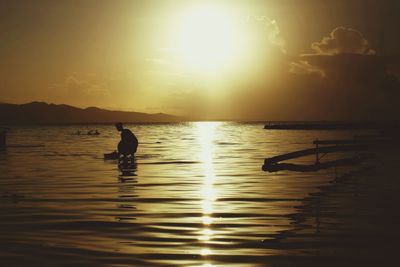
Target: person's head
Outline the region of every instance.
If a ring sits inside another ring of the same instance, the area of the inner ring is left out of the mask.
[[[115,126],[118,131],[122,131],[123,129],[123,124],[120,122],[119,122],[115,124]]]

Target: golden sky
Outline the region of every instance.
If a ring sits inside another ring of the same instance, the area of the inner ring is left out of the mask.
[[[153,113],[162,112],[204,119],[336,119],[347,118],[350,114],[356,118],[384,115],[391,111],[392,99],[397,99],[399,87],[398,77],[399,69],[398,50],[400,46],[398,10],[400,6],[398,1],[350,0],[282,0],[190,1],[154,0],[140,1],[116,0],[58,1],[42,0],[22,1],[0,0],[0,102],[21,103],[35,101],[70,104],[81,107],[95,106],[112,109],[139,111]]]

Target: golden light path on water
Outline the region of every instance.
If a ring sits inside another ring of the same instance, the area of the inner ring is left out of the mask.
[[[198,141],[200,145],[199,159],[200,159],[203,165],[203,170],[204,176],[202,186],[200,190],[202,214],[203,214],[202,219],[203,229],[200,230],[198,239],[206,244],[211,241],[214,233],[211,229],[211,226],[213,222],[213,205],[217,198],[218,194],[217,190],[214,188],[214,184],[217,178],[214,171],[214,166],[213,162],[214,158],[214,143],[215,133],[221,122],[197,122],[196,124],[198,136]],[[212,254],[212,250],[205,246],[200,249],[199,254],[204,257]],[[206,262],[203,266],[211,267],[212,265]]]

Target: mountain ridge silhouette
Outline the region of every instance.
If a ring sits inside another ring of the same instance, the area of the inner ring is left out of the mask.
[[[137,112],[121,111],[103,109],[96,107],[80,108],[64,104],[55,104],[35,101],[24,104],[16,104],[0,103],[0,124],[52,124],[97,123],[113,123],[118,121],[127,123],[146,122],[176,122],[183,121],[186,120],[182,117],[161,113],[153,114]]]

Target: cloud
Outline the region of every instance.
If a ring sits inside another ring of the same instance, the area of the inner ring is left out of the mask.
[[[280,84],[272,83],[265,83],[264,88],[277,88],[273,90],[266,90],[257,96],[251,95],[243,96],[237,99],[252,99],[246,106],[258,108],[262,110],[254,110],[253,115],[262,113],[272,115],[273,118],[281,118],[335,120],[339,119],[350,120],[398,119],[400,94],[399,65],[399,57],[377,55],[365,37],[358,30],[342,27],[337,27],[326,37],[310,45],[314,53],[288,57],[290,71],[286,76],[282,74]],[[257,99],[262,99],[261,104],[255,104]]]
[[[297,74],[303,74],[301,75],[308,74],[315,74],[320,76],[323,77],[325,76],[325,72],[323,70],[316,66],[311,65],[307,60],[297,60],[299,61],[290,62],[289,64],[290,68],[289,72]]]
[[[74,74],[68,77],[67,77],[64,84],[60,86],[64,88],[65,96],[69,102],[75,103],[79,105],[98,105],[99,103],[104,104],[109,98],[110,100],[111,94],[107,82],[95,75],[82,75]]]
[[[172,113],[165,106],[166,99],[169,97],[170,92],[167,90],[161,90],[156,85],[149,82],[149,79],[155,76],[145,77],[146,72],[142,72],[141,74],[129,72],[117,72],[107,75],[83,73],[73,73],[69,75],[62,81],[50,87],[51,90],[48,95],[46,101],[63,104],[67,104],[84,108],[93,106],[115,110],[125,110],[141,112],[156,112]],[[158,109],[153,107],[159,107]]]
[[[260,17],[262,18],[258,18],[259,21],[263,22],[266,28],[267,32],[268,39],[270,43],[275,45],[279,47],[283,53],[286,53],[285,43],[286,45],[286,43],[284,39],[281,35],[280,29],[278,24],[276,20],[272,20],[264,16]]]
[[[312,43],[311,47],[317,54],[334,55],[345,53],[349,53],[367,55],[373,55],[377,53],[371,48],[368,40],[364,37],[362,33],[352,28],[348,28],[341,26],[336,28],[332,31],[328,37],[324,37],[321,41]]]
[[[354,78],[359,79],[361,75],[366,75],[378,69],[379,75],[384,67],[381,60],[378,59],[375,51],[370,45],[368,41],[361,32],[355,29],[339,26],[332,30],[328,37],[323,37],[321,41],[312,43],[311,48],[315,53],[301,55],[291,63],[291,72],[297,74],[317,74],[323,77],[330,77],[334,76],[340,79],[350,79]]]
[[[59,103],[65,103],[81,107],[96,106],[112,108],[117,107],[126,102],[121,100],[127,100],[132,96],[127,94],[127,93],[118,79],[112,79],[97,74],[73,73],[66,77],[64,81],[52,86],[53,94],[53,98],[49,100]]]
[[[284,38],[282,37],[281,33],[280,28],[276,20],[271,19],[266,16],[255,16],[251,17],[249,15],[245,20],[241,21],[250,29],[256,29],[256,35],[262,37],[266,40],[268,45],[272,45],[278,47],[282,53],[286,53],[286,47],[285,49],[286,42]]]

